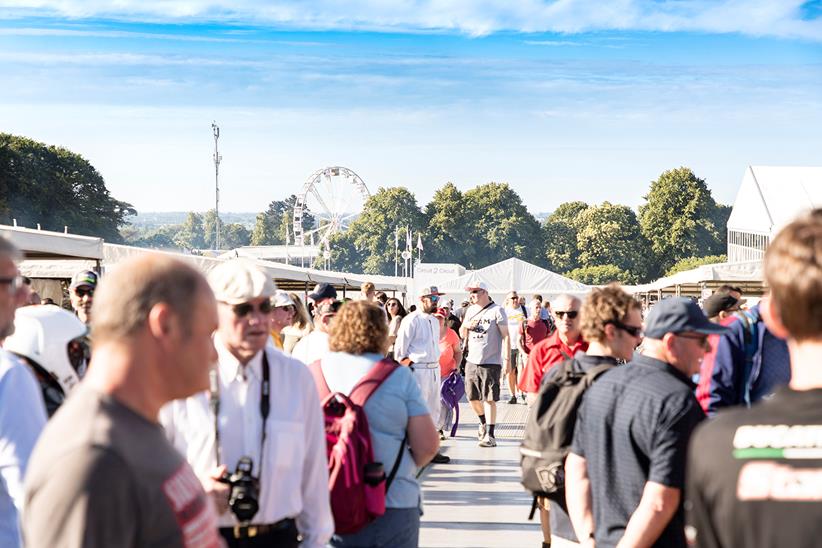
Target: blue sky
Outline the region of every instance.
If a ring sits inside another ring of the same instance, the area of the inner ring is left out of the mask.
[[[413,191],[422,205],[448,180],[464,190],[489,181],[509,182],[534,213],[550,210],[568,199],[639,205],[650,181],[666,169],[687,165],[706,180],[718,200],[730,204],[747,165],[819,165],[822,152],[822,2],[739,0],[689,1],[616,0],[606,3],[583,0],[544,1],[354,2],[304,2],[122,0],[116,4],[94,1],[0,0],[0,130],[67,147],[89,159],[102,173],[112,194],[144,211],[203,210],[213,206],[212,119],[221,126],[221,211],[261,211],[268,202],[296,192],[310,173],[328,165],[344,165],[356,171],[370,188],[402,185]]]

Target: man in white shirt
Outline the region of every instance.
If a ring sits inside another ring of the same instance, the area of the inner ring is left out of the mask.
[[[210,390],[187,399],[173,402],[164,409],[162,418],[171,441],[187,458],[217,505],[220,516],[220,532],[230,548],[242,546],[297,546],[302,536],[302,546],[315,548],[326,545],[334,530],[330,507],[323,418],[313,377],[303,364],[268,345],[272,298],[276,290],[273,281],[249,261],[239,259],[225,262],[210,273],[209,281],[218,302],[219,326],[213,338],[219,360],[212,373]],[[251,459],[251,475],[259,479],[259,508],[250,519],[244,518],[236,504],[229,508],[230,486],[217,480],[226,472],[234,473],[243,459]]]
[[[422,287],[419,293],[420,307],[406,316],[401,322],[394,346],[394,356],[403,365],[411,366],[433,421],[437,424],[440,410],[439,329],[439,321],[432,314],[437,308],[441,294],[435,286]],[[448,456],[439,453],[432,459],[432,463],[443,464],[451,461]]]
[[[0,547],[17,547],[22,545],[20,536],[19,517],[23,502],[23,477],[33,448],[46,422],[45,408],[39,389],[33,376],[23,363],[4,350],[0,350]],[[14,318],[18,295],[22,282],[15,262],[23,257],[13,244],[4,238],[0,238],[0,341],[14,331]]]
[[[292,356],[307,365],[309,365],[322,358],[329,352],[329,329],[331,321],[336,315],[342,303],[339,301],[334,300],[332,301],[326,301],[315,309],[315,318],[314,329],[297,343],[292,352]]]

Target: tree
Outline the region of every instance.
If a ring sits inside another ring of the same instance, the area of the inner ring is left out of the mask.
[[[221,247],[224,249],[233,249],[249,245],[251,236],[250,231],[242,225],[238,223],[233,223],[226,225],[221,233],[222,234]]]
[[[214,249],[215,245],[216,235],[215,225],[217,221],[217,215],[215,209],[210,209],[204,214],[202,223],[204,239],[204,249]],[[220,233],[221,247],[224,240],[224,231],[225,225],[220,221]]]
[[[72,233],[100,237],[111,242],[122,242],[119,227],[127,224],[126,217],[137,213],[131,205],[112,198],[102,177],[90,163],[79,155],[63,148],[51,146],[26,138],[0,133],[0,222],[10,225],[13,218],[24,226],[32,226],[38,223],[46,230],[62,231],[67,226]]]
[[[635,213],[628,206],[612,204],[606,201],[599,206],[590,207],[580,212],[576,219],[577,229],[577,246],[579,250],[579,262],[582,267],[613,265],[626,274],[632,283],[647,279],[652,260],[649,242],[643,236]]]
[[[200,249],[205,248],[205,241],[203,227],[203,221],[202,216],[194,212],[189,212],[186,219],[182,225],[174,240],[176,245],[184,249]]]
[[[427,225],[425,249],[426,261],[448,263],[467,264],[466,242],[473,241],[472,224],[467,218],[467,205],[463,195],[454,184],[449,182],[436,192],[431,201],[425,208],[425,215],[427,219]]]
[[[258,214],[254,228],[251,235],[251,245],[280,245],[285,243],[286,236],[290,234],[290,241],[293,242],[293,229],[292,224],[294,207],[298,197],[293,194],[284,200],[275,200],[270,203],[267,210]],[[301,225],[304,231],[309,231],[315,228],[316,219],[306,207],[303,212]]]
[[[714,255],[702,257],[690,257],[679,261],[670,268],[665,274],[665,276],[670,276],[679,272],[691,270],[699,266],[710,264],[723,263],[727,262],[727,256],[723,254],[724,255]]]
[[[578,223],[577,219],[582,212],[589,208],[588,204],[580,201],[562,203],[553,213],[546,218],[541,228],[542,236],[545,246],[544,256],[547,261],[546,267],[555,272],[571,271],[579,266],[579,250],[577,240]]]
[[[425,227],[425,220],[413,194],[401,186],[392,188],[381,188],[366,201],[361,215],[349,225],[348,231],[343,235],[332,239],[331,251],[334,268],[339,268],[344,264],[352,270],[372,274],[380,274],[393,275],[395,256],[394,247],[395,229],[399,227],[410,227],[416,235]],[[361,258],[360,268],[355,268],[351,261]]]
[[[464,194],[464,213],[459,222],[465,223],[472,234],[472,239],[463,243],[466,259],[466,266],[470,268],[480,268],[513,257],[533,262],[541,262],[539,248],[540,236],[539,223],[528,211],[520,197],[508,184],[491,182],[471,189]]]
[[[724,251],[726,230],[722,219],[728,209],[717,205],[703,179],[698,178],[687,166],[663,172],[658,179],[652,182],[649,192],[644,198],[648,202],[640,207],[639,219],[644,236],[649,240],[656,256],[660,272],[664,272],[678,261],[685,258],[719,254]]]
[[[633,275],[612,264],[601,265],[578,268],[564,274],[565,276],[585,284],[592,285],[605,285],[612,282],[618,282],[624,284],[635,283],[635,279]]]

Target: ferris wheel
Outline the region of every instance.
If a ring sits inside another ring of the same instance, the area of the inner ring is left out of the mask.
[[[309,177],[298,195],[293,210],[293,230],[295,245],[304,245],[308,243],[328,249],[328,242],[332,235],[347,229],[349,222],[360,213],[366,200],[370,197],[370,193],[361,178],[350,169],[338,165],[318,170]],[[303,224],[304,217],[310,213],[315,219],[315,227],[308,229],[304,228]]]

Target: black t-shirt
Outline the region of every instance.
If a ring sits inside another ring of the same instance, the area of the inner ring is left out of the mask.
[[[814,547],[822,544],[822,389],[795,391],[782,387],[771,398],[746,409],[730,409],[719,413],[715,419],[700,427],[694,435],[689,452],[687,490],[689,525],[694,527],[699,547]]]
[[[667,363],[642,355],[635,355],[631,362],[606,372],[586,391],[577,419],[571,451],[585,458],[591,484],[593,511],[596,524],[595,537],[597,546],[615,546],[623,536],[630,517],[638,506],[648,481],[683,490],[688,442],[693,429],[705,417],[693,393],[693,385],[687,377]],[[681,505],[653,545],[668,548],[686,547],[684,513]]]

